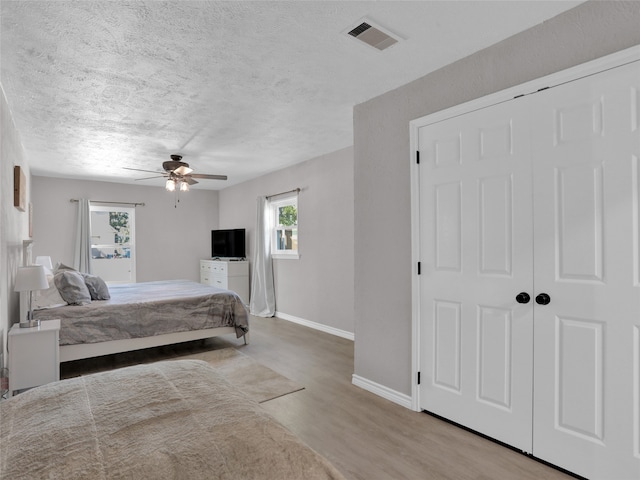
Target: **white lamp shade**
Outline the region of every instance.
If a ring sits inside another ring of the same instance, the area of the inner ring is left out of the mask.
[[[41,265],[45,267],[46,269],[53,270],[52,260],[50,256],[36,256],[35,262],[33,262],[37,265]]]
[[[32,266],[20,267],[17,272],[14,290],[17,292],[39,290],[47,289],[49,287],[44,268],[42,265],[34,265]]]

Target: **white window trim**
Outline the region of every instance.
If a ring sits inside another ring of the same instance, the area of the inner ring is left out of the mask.
[[[292,195],[283,196],[276,200],[270,201],[271,223],[270,233],[271,237],[271,255],[273,259],[286,259],[290,260],[295,259],[299,259],[300,257],[299,249],[293,250],[279,250],[275,248],[275,236],[276,224],[275,226],[276,211],[279,206],[294,203],[298,212],[298,217],[296,227],[299,232],[299,213],[298,196],[297,193]]]
[[[135,226],[135,215],[136,217],[135,207],[116,207],[98,204],[90,204],[90,212],[99,211],[103,212],[118,211],[125,211],[129,213],[130,217],[131,232],[130,233],[130,241],[127,247],[130,249],[131,255],[131,279],[126,281],[109,281],[108,284],[129,283],[135,283],[137,274],[136,267],[137,260]],[[94,243],[94,239],[92,236],[91,241],[91,245],[106,245],[110,246],[112,244],[104,244]]]
[[[296,251],[297,252],[286,253],[282,252],[278,253],[272,253],[272,258],[275,259],[298,259],[300,258],[300,254]]]

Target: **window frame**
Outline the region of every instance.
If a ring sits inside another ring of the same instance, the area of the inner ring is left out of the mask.
[[[300,259],[299,247],[299,206],[298,197],[297,193],[292,195],[282,196],[275,200],[270,200],[270,220],[271,256],[275,259]],[[292,204],[296,209],[296,220],[295,229],[297,233],[296,238],[296,242],[297,246],[295,250],[289,250],[279,249],[277,240],[278,230],[285,228],[292,229],[292,226],[286,226],[280,225],[278,221],[279,213],[279,208]]]
[[[136,283],[136,261],[137,257],[136,252],[135,217],[136,216],[135,207],[131,206],[112,205],[108,205],[97,203],[96,204],[90,203],[90,214],[94,212],[126,212],[128,215],[130,231],[129,234],[129,242],[121,244],[113,242],[98,243],[94,241],[96,237],[94,234],[93,226],[91,226],[91,248],[121,248],[125,248],[129,250],[130,269],[130,277],[126,280],[107,280],[107,284]],[[92,268],[95,267],[95,259],[91,258]]]

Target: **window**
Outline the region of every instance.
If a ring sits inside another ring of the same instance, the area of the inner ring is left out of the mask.
[[[107,282],[114,283],[132,283],[136,282],[135,261],[135,244],[134,240],[135,224],[135,208],[91,205],[90,209],[91,215],[91,251],[92,273],[101,277]]]
[[[297,195],[293,195],[273,201],[271,201],[272,223],[273,227],[272,240],[272,254],[274,258],[299,258],[298,247],[298,199]]]

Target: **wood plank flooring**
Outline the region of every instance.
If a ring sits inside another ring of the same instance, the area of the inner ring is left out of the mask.
[[[353,342],[280,319],[251,317],[251,342],[248,346],[233,338],[219,338],[65,363],[60,370],[63,378],[136,364],[178,357],[210,349],[234,347],[272,369],[305,386],[304,390],[266,402],[262,406],[314,449],[329,459],[350,480],[420,480],[425,479],[450,480],[500,480],[504,479],[533,480],[566,480],[572,477],[519,453],[427,414],[414,412],[352,385],[353,361]]]

